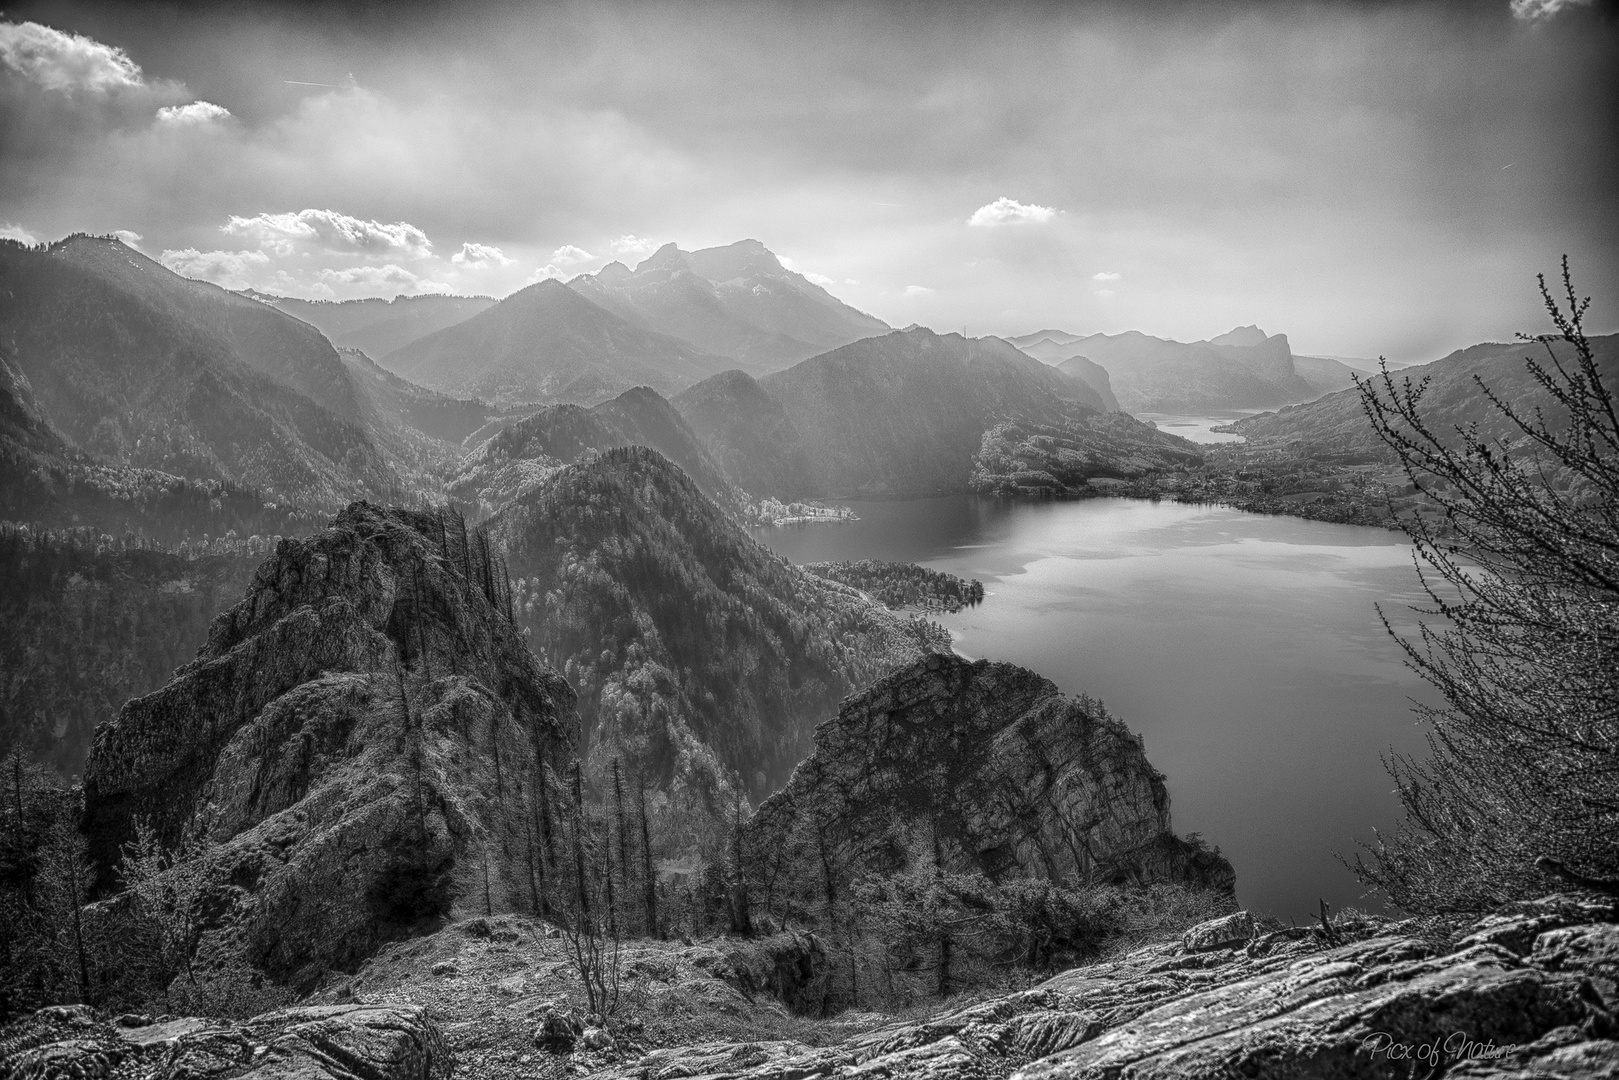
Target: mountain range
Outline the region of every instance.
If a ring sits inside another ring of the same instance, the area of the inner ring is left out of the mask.
[[[705,352],[731,358],[744,370],[760,375],[858,339],[889,331],[888,325],[845,304],[802,275],[784,268],[776,256],[757,241],[750,239],[723,246],[687,252],[667,243],[633,269],[615,261],[596,273],[574,277],[568,286],[614,314],[646,329],[676,337]]]
[[[1091,384],[1037,361],[998,338],[973,339],[916,328],[858,341],[757,380],[739,371],[727,372],[679,394],[672,400],[719,462],[739,462],[749,491],[784,498],[927,494],[968,490],[986,433],[1003,422],[1024,422],[1067,432],[1132,431],[1148,462],[1162,466],[1196,452],[1192,445],[1123,416],[1108,420],[1107,399]],[[1087,475],[1111,475],[1119,457],[1109,449],[1116,439],[1101,438]]]
[[[497,404],[567,401],[592,404],[641,384],[670,393],[732,366],[732,361],[707,353],[679,339],[647,329],[619,317],[554,278],[528,286],[469,319],[429,334],[380,358],[382,366],[416,383],[448,394],[475,397]]]
[[[374,358],[383,356],[435,331],[465,320],[494,305],[497,299],[489,296],[464,296],[443,294],[399,295],[390,300],[378,297],[340,301],[308,300],[264,293],[249,289],[241,293],[270,305],[316,327],[337,347],[357,349]]]
[[[1459,428],[1477,424],[1482,435],[1518,443],[1522,435],[1506,421],[1479,390],[1479,379],[1498,397],[1527,416],[1540,408],[1554,427],[1566,416],[1537,383],[1523,361],[1528,357],[1548,363],[1545,347],[1531,342],[1477,344],[1426,364],[1406,366],[1393,376],[1396,387],[1425,379],[1430,381],[1422,399],[1423,413],[1434,432],[1447,439]],[[1310,402],[1238,420],[1233,427],[1253,444],[1285,445],[1306,455],[1372,460],[1392,457],[1364,416],[1359,391],[1347,389]],[[1607,380],[1619,380],[1619,334],[1591,337],[1594,357]],[[1569,347],[1558,342],[1554,354],[1565,362],[1570,355]]]
[[[1302,368],[1296,363],[1285,334],[1269,335],[1255,325],[1240,327],[1211,339],[1188,343],[1150,336],[1137,331],[1086,336],[1050,329],[1008,339],[1012,344],[1045,363],[1060,365],[1077,356],[1105,369],[1120,406],[1127,412],[1189,413],[1267,407],[1308,400],[1349,384],[1347,366],[1326,358],[1310,358]]]

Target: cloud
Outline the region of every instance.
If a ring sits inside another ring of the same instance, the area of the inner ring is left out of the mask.
[[[559,267],[554,262],[536,268],[525,281],[525,285],[532,285],[545,280],[554,279],[561,280],[568,276],[567,271]]]
[[[81,91],[97,94],[128,88],[140,88],[146,86],[141,69],[122,49],[104,44],[82,35],[66,33],[35,22],[11,23],[0,23],[0,63],[47,89],[65,93]]]
[[[1587,6],[1592,0],[1510,0],[1510,8],[1513,16],[1521,21],[1532,23],[1550,20],[1568,8]]]
[[[381,266],[356,266],[343,269],[322,269],[316,275],[316,282],[331,288],[359,289],[364,295],[383,295],[388,290],[410,293],[452,291],[447,284],[426,279],[394,263]]]
[[[0,239],[8,239],[31,245],[41,243],[40,239],[20,224],[12,223],[0,224]]]
[[[390,224],[357,218],[331,210],[306,209],[295,213],[262,213],[250,218],[234,216],[220,230],[229,235],[245,237],[280,254],[290,254],[299,247],[320,249],[329,252],[412,258],[425,258],[431,255],[431,243],[423,230],[403,221]]]
[[[127,246],[133,249],[139,250],[139,243],[143,238],[141,234],[128,230],[114,230],[111,235],[116,237]]]
[[[510,265],[515,261],[505,255],[499,247],[469,242],[464,242],[461,251],[451,256],[451,263],[459,267],[475,268]]]
[[[158,260],[163,266],[184,277],[211,281],[229,289],[241,289],[247,287],[253,279],[255,270],[268,264],[269,256],[263,252],[251,250],[231,251],[218,250],[203,252],[195,248],[164,250]]]
[[[205,124],[217,120],[228,119],[231,115],[228,109],[207,101],[197,100],[183,105],[162,107],[157,111],[156,118],[161,123],[180,126]]]
[[[578,264],[595,261],[598,257],[574,245],[565,245],[553,251],[552,258],[554,263],[562,265]]]
[[[1098,272],[1092,276],[1092,280],[1101,282],[1106,281],[1116,281],[1121,278],[1121,274],[1114,272]]]
[[[807,272],[802,275],[812,283],[824,288],[836,284],[836,280],[830,277],[812,272]]]
[[[615,253],[643,257],[654,253],[660,245],[654,240],[638,237],[628,233],[610,241],[610,246]]]
[[[919,285],[907,285],[904,290],[904,295],[908,297],[919,297],[933,294],[936,290],[931,288]]]
[[[1101,290],[1096,290],[1095,295],[1101,298],[1106,299],[1112,298],[1116,295],[1115,291],[1110,289],[1099,289]]]
[[[1012,224],[1037,224],[1049,221],[1058,213],[1057,209],[1033,204],[1025,204],[1004,196],[977,209],[967,220],[968,226],[985,227]]]

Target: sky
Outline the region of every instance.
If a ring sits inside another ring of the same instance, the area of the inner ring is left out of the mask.
[[[237,287],[322,299],[439,291],[504,295],[541,279],[594,271],[615,257],[631,265],[671,240],[687,250],[753,237],[840,298],[891,323],[1008,336],[1044,328],[1202,339],[1249,322],[1290,336],[1295,352],[1425,361],[1473,343],[1546,328],[1533,278],[1569,254],[1595,330],[1619,329],[1619,23],[1612,0],[1483,0],[1447,3],[805,3],[597,2],[570,4],[161,4],[23,3],[0,8],[0,234],[31,241],[112,232],[177,272]]]

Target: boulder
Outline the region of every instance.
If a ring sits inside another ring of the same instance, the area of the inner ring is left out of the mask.
[[[1223,917],[1203,922],[1186,931],[1182,938],[1182,945],[1188,952],[1198,952],[1221,948],[1232,947],[1248,942],[1255,935],[1255,923],[1250,913],[1245,910]]]

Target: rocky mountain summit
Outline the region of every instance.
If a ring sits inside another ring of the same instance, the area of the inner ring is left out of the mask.
[[[866,336],[888,332],[888,325],[843,303],[804,276],[787,269],[757,240],[745,240],[725,246],[686,252],[669,242],[632,269],[615,261],[594,274],[578,275],[567,286],[631,323],[684,341],[708,353],[729,357],[755,374],[771,371]]]
[[[1619,915],[1611,901],[1582,896],[1553,896],[1489,916],[1452,939],[1433,937],[1431,925],[1375,919],[1258,934],[1217,934],[1219,926],[1194,928],[1182,941],[1151,945],[1109,962],[1069,970],[1026,991],[974,1002],[925,1020],[885,1025],[826,1048],[790,1041],[703,1044],[655,1050],[597,1074],[619,1080],[667,1080],[697,1076],[743,1080],[787,1080],[839,1076],[965,1080],[1009,1076],[1017,1080],[1205,1080],[1238,1076],[1283,1080],[1386,1078],[1436,1075],[1523,1080],[1533,1077],[1606,1078],[1618,1075]],[[1198,948],[1212,932],[1216,944]]]
[[[206,647],[160,691],[130,702],[97,732],[85,775],[84,831],[99,873],[110,882],[122,848],[146,821],[169,848],[188,838],[203,843],[214,914],[208,931],[254,967],[292,983],[363,958],[381,941],[422,928],[468,905],[487,911],[535,907],[534,840],[548,796],[547,763],[565,760],[577,737],[573,690],[537,662],[512,624],[510,595],[486,534],[468,533],[458,517],[354,504],[312,538],[283,541],[258,571],[244,598],[214,622]]]
[[[1232,891],[1236,877],[1226,861],[1173,835],[1164,778],[1147,762],[1142,741],[1096,702],[1066,698],[1051,682],[1024,668],[937,652],[902,669],[842,703],[837,715],[816,728],[813,753],[797,768],[785,789],[764,802],[749,825],[747,838],[758,864],[791,869],[821,865],[829,847],[870,874],[899,870],[918,843],[929,848],[937,869],[980,873],[993,881],[1016,875],[1062,881],[1168,881]]]

